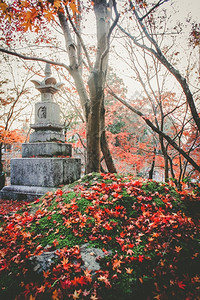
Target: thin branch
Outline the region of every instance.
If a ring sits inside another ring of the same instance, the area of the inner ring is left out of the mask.
[[[69,20],[72,27],[80,42],[86,56],[88,64],[90,71],[92,70],[92,64],[87,50],[84,43],[82,38],[79,32],[73,22],[69,13],[67,6],[65,6],[65,7],[67,14]]]
[[[53,65],[57,65],[63,67],[67,70],[70,71],[70,67],[63,63],[61,63],[57,62],[42,58],[32,57],[26,56],[21,54],[14,51],[11,51],[6,49],[0,48],[0,52],[1,52],[11,55],[18,57],[24,60],[28,60],[37,61],[45,62]]]
[[[144,16],[140,18],[142,20],[148,16],[151,12],[164,3],[170,1],[168,0],[162,0],[164,1],[160,0],[159,1],[159,2],[152,7]]]
[[[79,138],[82,145],[84,149],[87,149],[86,145],[84,144],[83,140],[78,132],[76,132],[76,134]]]

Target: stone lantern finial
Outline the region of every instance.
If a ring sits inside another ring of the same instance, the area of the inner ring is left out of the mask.
[[[48,63],[46,63],[45,72],[45,78],[51,77],[52,74],[51,69],[51,65]]]
[[[55,78],[51,76],[52,72],[51,71],[51,67],[49,63],[46,63],[44,74],[45,74],[45,78],[41,81],[37,80],[31,80],[31,82],[33,82],[37,90],[38,89],[40,92],[42,101],[53,101],[53,94],[57,93],[63,84],[63,83],[57,82]]]

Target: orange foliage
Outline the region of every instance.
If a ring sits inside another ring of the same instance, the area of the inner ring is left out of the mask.
[[[49,22],[53,21],[58,11],[63,11],[65,6],[69,6],[70,9],[73,15],[79,12],[75,1],[73,0],[70,1],[66,0],[54,0],[50,1],[48,0],[42,1],[38,0],[33,2],[32,0],[28,0],[20,1],[18,0],[7,3],[3,0],[1,0],[0,5],[0,19],[7,22],[11,23],[13,22],[17,28],[18,31],[26,31],[28,30],[37,32],[41,29],[41,24],[45,21]]]
[[[0,126],[0,143],[7,144],[12,144],[16,142],[22,143],[23,141],[24,143],[24,136],[23,138],[22,133],[21,131],[16,129],[17,130],[5,130],[3,126]]]

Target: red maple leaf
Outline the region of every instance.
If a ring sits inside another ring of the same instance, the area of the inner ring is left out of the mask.
[[[139,255],[139,259],[138,257],[139,262],[142,262],[144,259],[144,255]]]
[[[185,284],[184,285],[182,281],[178,281],[178,283],[177,283],[179,287],[179,288],[184,289],[185,289],[186,285]]]
[[[60,189],[59,189],[54,193],[58,196],[62,196],[63,195],[63,191]]]

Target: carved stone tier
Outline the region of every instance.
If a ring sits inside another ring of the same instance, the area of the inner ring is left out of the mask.
[[[37,142],[47,142],[56,141],[63,142],[66,140],[62,131],[64,126],[60,124],[60,109],[57,103],[56,103],[49,101],[42,101],[44,102],[39,102],[35,104],[35,123],[31,125],[31,128],[35,130],[34,132],[30,134],[30,140],[29,138],[30,143]]]
[[[49,122],[57,124],[61,125],[60,124],[60,109],[58,104],[50,101],[45,101],[43,102],[39,102],[35,104],[35,124],[46,123],[48,124]]]
[[[67,156],[71,157],[72,155],[72,146],[71,144],[67,144],[55,142],[41,142],[35,143],[37,142],[33,143],[26,143],[22,144],[22,157],[24,158],[42,156],[48,157],[57,156]]]
[[[39,130],[41,131],[36,131],[31,134],[29,139],[30,143],[39,142],[52,142],[56,141],[63,142],[65,141],[65,138],[63,134],[59,132],[53,131],[47,130],[49,131],[45,131]]]
[[[64,126],[60,124],[58,124],[51,122],[47,122],[49,123],[44,123],[32,124],[29,126],[33,129],[38,130],[51,130],[60,131],[62,130]]]

